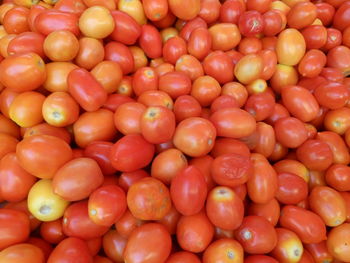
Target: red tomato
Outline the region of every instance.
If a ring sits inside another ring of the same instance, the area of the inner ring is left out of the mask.
[[[350,25],[350,20],[348,16],[350,13],[350,8],[349,4],[345,2],[341,5],[340,5],[334,15],[333,26],[338,29],[342,31],[348,26]]]
[[[239,262],[243,262],[244,254],[242,246],[235,240],[234,239],[224,238],[225,239],[220,239],[215,241],[208,246],[203,255],[203,263],[218,262],[222,262],[227,263],[233,260]]]
[[[263,217],[257,216],[248,216],[243,219],[242,225],[241,223],[240,227],[236,230],[236,241],[240,242],[245,252],[252,254],[261,254],[268,253],[273,250],[277,243],[277,236],[276,231],[272,225],[269,221]]]
[[[111,33],[110,37],[114,40],[122,43],[126,45],[131,45],[135,44],[138,38],[141,34],[141,28],[140,26],[135,19],[126,13],[118,10],[113,10],[111,13],[115,23],[115,27],[113,32]]]
[[[210,33],[207,28],[203,28],[199,27],[201,28],[196,28],[191,34],[188,41],[187,46],[188,53],[193,56],[200,60],[204,59],[209,53],[212,45],[212,39]]]
[[[114,143],[102,141],[96,141],[89,144],[85,147],[83,155],[86,157],[93,159],[97,162],[101,170],[104,175],[111,175],[115,173],[116,171],[112,166],[109,157],[111,149]]]
[[[280,13],[276,10],[266,10],[268,11],[263,14],[264,27],[263,32],[265,36],[274,36],[281,32],[283,29],[283,21]],[[258,9],[258,7],[260,5],[256,5]]]
[[[183,55],[187,53],[187,46],[185,40],[180,37],[176,36],[169,39],[164,43],[163,50],[162,49],[164,61],[169,62],[174,65],[175,65],[176,61]]]
[[[300,146],[301,144],[307,140],[307,131],[305,127],[303,121],[302,123],[299,119],[292,117],[284,117],[286,118],[281,118],[276,121],[274,125],[276,136],[277,141],[281,143],[283,146],[291,148],[296,148]]]
[[[320,85],[315,89],[314,94],[314,95],[320,105],[334,110],[335,109],[341,108],[346,105],[347,101],[349,97],[349,92],[347,87],[346,86],[339,83],[333,82],[326,82],[326,83]]]
[[[122,173],[118,179],[118,185],[124,189],[124,191],[128,191],[129,187],[134,183],[143,178],[149,176],[149,175],[146,171],[142,170],[136,170],[132,172],[126,172]]]
[[[197,214],[188,216],[182,216],[179,221],[177,227],[177,232],[176,234],[177,240],[181,248],[190,252],[197,253],[204,251],[211,242],[214,235],[214,228],[212,224],[204,212],[203,211]]]
[[[82,0],[60,0],[59,2],[58,0],[54,6],[55,10],[56,9],[64,12],[77,14],[80,15],[87,7],[84,3],[84,1]]]
[[[315,260],[315,261],[319,262],[326,261],[332,262],[333,261],[333,257],[328,250],[326,241],[323,241],[319,243],[310,244],[306,244],[305,247]]]
[[[345,76],[349,75],[350,73],[350,64],[348,60],[350,59],[350,50],[348,47],[344,46],[338,46],[329,50],[327,54],[327,66],[335,68],[340,69],[344,75]],[[350,7],[349,9],[349,14],[350,12]]]
[[[316,214],[308,210],[296,206],[288,205],[282,208],[281,212],[280,221],[280,225],[283,227],[293,231],[298,235],[302,242],[307,244],[320,242],[326,239],[326,227],[324,223],[321,218]]]
[[[160,181],[152,177],[145,177],[132,184],[128,190],[127,195],[127,204],[130,211],[136,218],[143,220],[157,220],[161,219],[168,213],[171,208],[171,203],[170,194],[168,188]]]
[[[141,34],[139,38],[139,42],[140,46],[144,51],[146,55],[150,58],[157,58],[161,56],[162,54],[162,42],[160,34],[157,29],[153,26],[149,25],[143,25],[141,29]]]
[[[44,263],[45,259],[44,254],[40,248],[33,244],[26,243],[23,243],[14,245],[2,250],[0,253],[0,259],[2,262],[13,263]]]
[[[52,244],[57,244],[59,243],[66,238],[66,237],[63,232],[62,219],[58,219],[53,221],[47,222],[43,222],[40,226],[40,236],[46,241]]]
[[[303,252],[303,245],[301,241],[297,235],[294,232],[284,228],[276,228],[277,238],[277,244],[276,246],[271,253],[272,256],[280,262],[299,262],[302,256]]]
[[[223,2],[220,8],[220,16],[219,18],[220,22],[232,23],[236,24],[239,22],[239,18],[246,8],[242,1],[238,0],[229,0],[224,2]]]
[[[28,18],[29,13],[29,9],[24,7],[14,7],[7,11],[4,16],[2,23],[4,27],[4,28],[8,34],[19,34],[24,32],[29,31],[29,26],[27,16]]]
[[[109,230],[103,237],[103,250],[108,257],[110,259],[116,262],[124,261],[123,260],[123,252],[124,252],[127,241],[127,239],[123,237],[115,230]],[[94,263],[96,263],[95,260]]]
[[[350,225],[349,223],[345,223],[341,225],[336,227],[335,227],[329,232],[327,240],[327,244],[328,250],[332,256],[336,259],[340,261],[346,262],[350,260],[350,256],[349,258],[350,252],[349,247],[348,245],[350,241],[349,236],[350,238],[349,232],[350,234]]]
[[[182,95],[186,95],[190,93],[191,89],[191,80],[185,73],[177,71],[172,71],[174,72],[169,72],[159,77],[159,90],[160,90],[169,94],[171,98],[175,99]]]
[[[306,181],[302,178],[297,175],[290,173],[279,173],[277,177],[278,179],[278,189],[276,194],[276,198],[280,203],[285,204],[291,204],[295,205],[300,202],[306,198],[307,198],[308,192],[308,186]]]
[[[234,76],[233,74],[234,66],[232,62],[232,60],[229,55],[220,50],[209,53],[210,54],[204,58],[203,62],[203,68],[205,73],[210,76],[216,79],[220,84],[224,84],[229,82],[233,80]]]
[[[289,27],[299,29],[303,28],[312,24],[317,17],[317,8],[313,3],[309,2],[299,2],[292,6],[291,10],[288,12],[287,17],[287,22]]]
[[[245,263],[276,263],[280,262],[270,256],[262,255],[252,255],[245,257],[244,262]]]
[[[330,147],[333,154],[333,162],[336,164],[348,164],[350,161],[350,155],[348,150],[346,144],[340,135],[334,132],[328,131],[324,131],[322,132],[318,132],[316,138],[321,140],[327,143],[329,147]]]
[[[201,211],[204,206],[205,201],[207,194],[207,185],[204,177],[200,171],[194,166],[190,166],[179,172],[172,180],[170,190],[172,200],[177,210],[182,214],[187,216],[196,214]],[[191,189],[191,191],[188,190]]]
[[[133,56],[129,48],[125,45],[121,43],[112,41],[105,45],[105,60],[109,60],[112,61],[117,62],[120,66],[124,75],[131,73],[134,69],[134,64],[135,64]]]
[[[126,196],[122,188],[116,185],[107,185],[98,188],[92,192],[89,198],[88,204],[89,216],[92,221],[98,225],[111,226],[123,215],[126,210],[127,206],[126,200]]]
[[[69,263],[74,263],[72,262],[81,263],[93,263],[93,259],[91,255],[88,247],[86,242],[78,238],[73,237],[69,237],[60,242],[52,252],[48,259],[47,263],[58,263],[63,261]]]
[[[172,206],[168,213],[161,219],[156,221],[166,227],[169,233],[172,235],[176,234],[176,232],[177,224],[181,216],[181,215],[176,209],[174,206]]]
[[[128,238],[133,231],[135,229],[145,223],[145,222],[141,220],[134,217],[128,209],[119,220],[115,223],[115,227],[119,234],[124,237],[127,238]]]
[[[326,50],[327,51],[340,45],[342,41],[342,35],[341,31],[338,30],[334,28],[327,28],[327,40],[325,44],[322,48],[322,50]]]
[[[185,251],[180,251],[170,255],[169,258],[164,262],[167,263],[201,263],[200,259],[193,253],[192,253]]]
[[[135,73],[132,80],[132,86],[134,93],[138,96],[142,94],[144,92],[152,90],[157,90],[158,86],[158,77],[154,69],[149,67],[140,67]]]
[[[260,33],[262,33],[265,25],[264,20],[261,14],[257,11],[253,10],[254,11],[247,11],[243,13],[242,14],[239,18],[238,22],[240,33],[247,37],[254,36],[255,36]]]
[[[325,174],[325,179],[328,185],[330,186],[338,191],[350,191],[350,169],[347,165],[341,164],[334,164],[328,168]]]
[[[124,172],[130,172],[135,170],[140,169],[146,166],[150,163],[153,158],[155,150],[154,145],[146,141],[141,135],[134,134],[132,135],[127,135],[118,140],[113,146],[111,150],[110,155],[111,162],[113,167],[118,170]]]
[[[335,11],[335,7],[330,4],[326,2],[321,2],[323,3],[316,3],[315,5],[317,9],[317,18],[319,18],[324,26],[330,26],[328,25],[332,22]]]
[[[9,55],[13,55],[21,53],[27,53],[32,52],[37,54],[43,58],[45,57],[43,46],[45,38],[44,36],[38,33],[34,32],[23,32],[15,37],[15,38],[11,40],[7,48],[7,51]]]
[[[298,68],[299,73],[304,77],[308,77],[310,78],[318,76],[321,72],[324,66],[326,65],[327,59],[326,55],[321,51],[319,50],[313,49],[306,52],[306,53],[299,63]]]
[[[247,100],[244,109],[248,112],[254,117],[256,121],[261,121],[269,117],[272,113],[274,109],[275,103],[275,98],[270,94],[266,92],[260,92],[262,93],[252,94]]]
[[[1,208],[0,211],[0,249],[2,250],[15,244],[19,243],[24,242],[28,239],[30,232],[30,222],[28,216],[23,212],[12,209],[6,208]]]
[[[172,245],[170,234],[168,232],[165,227],[160,224],[156,223],[149,223],[141,226],[135,229],[129,238],[126,245],[124,253],[124,260],[131,263],[141,262],[148,263],[159,262],[163,262],[167,259],[170,254]]]
[[[81,239],[88,240],[103,236],[107,232],[109,227],[98,225],[96,224],[90,219],[88,211],[88,201],[79,201],[81,202],[76,202],[72,204],[65,210],[63,218],[63,233],[70,237],[76,237]]]
[[[220,14],[220,9],[221,5],[220,1],[216,0],[203,0],[205,1],[201,1],[199,16],[200,17],[205,20],[208,24],[215,22],[218,18]]]
[[[327,31],[326,27],[319,25],[310,25],[306,27],[301,31],[301,32],[305,40],[307,49],[318,49],[322,47],[326,44],[327,40]]]
[[[274,198],[265,204],[259,204],[251,203],[249,206],[248,211],[248,215],[253,215],[260,216],[266,218],[274,227],[278,222],[278,220],[280,216],[280,205],[277,200]]]

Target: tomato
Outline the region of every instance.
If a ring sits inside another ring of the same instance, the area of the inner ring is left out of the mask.
[[[174,99],[175,99],[180,96],[183,95],[189,94],[191,90],[191,82],[190,78],[184,73],[180,72],[173,71],[175,72],[169,72],[159,77],[159,90],[163,91],[167,93]]]
[[[174,107],[173,112],[174,110],[175,117],[177,122],[181,122],[183,120],[187,118],[194,117],[199,117],[201,113],[202,109],[201,105],[200,104],[196,99],[189,95],[181,95],[175,100]]]
[[[77,158],[68,162],[59,168],[54,175],[52,183],[54,192],[63,198],[68,201],[75,201],[82,200],[86,198],[98,187],[102,184],[103,180],[103,174],[96,161],[90,158]],[[70,176],[75,173],[75,176]]]
[[[30,91],[35,89],[44,83],[46,77],[46,73],[45,64],[41,57],[34,53],[21,53],[16,55],[11,56],[3,60],[0,64],[0,70],[2,73],[0,76],[0,82],[6,87],[13,91],[18,92]]]
[[[269,117],[272,113],[274,108],[275,102],[275,98],[270,94],[266,92],[260,92],[262,93],[253,94],[247,99],[244,109],[248,112],[254,117],[256,121],[261,121]]]
[[[52,181],[48,179],[42,179],[35,183],[30,190],[28,197],[28,208],[31,213],[36,218],[42,221],[51,221],[61,218],[66,208],[69,204],[69,202],[65,200],[56,194],[55,194],[53,190]]]
[[[204,263],[215,262],[243,262],[243,249],[241,245],[235,240],[226,238],[227,239],[220,239],[215,241],[208,246],[203,255],[203,261]]]
[[[232,60],[229,56],[229,55],[220,50],[212,52],[203,60],[203,68],[205,73],[210,76],[216,79],[220,84],[224,84],[233,80],[234,76],[233,72],[234,68],[234,66],[232,62]]]
[[[241,39],[241,37],[240,32],[238,28],[235,24],[227,23],[219,23],[215,25],[214,25],[209,28],[209,32],[211,36],[212,40],[212,49],[215,50],[219,50],[226,51],[231,49],[237,46]]]
[[[280,203],[287,204],[293,204],[295,205],[303,200],[307,197],[308,193],[308,186],[306,181],[302,178],[294,174],[290,173],[279,173],[277,179],[278,177],[278,189],[276,194],[276,198]]]
[[[138,262],[141,260],[146,263],[155,262],[163,262],[167,259],[170,254],[171,250],[171,238],[165,227],[160,224],[156,223],[149,223],[143,225],[139,227],[132,233],[127,242],[124,253],[124,259],[131,263]]]
[[[24,200],[27,196],[30,189],[37,179],[32,175],[27,172],[20,166],[19,162],[15,153],[7,153],[0,161],[0,189],[1,195],[4,200],[12,202],[16,202]]]
[[[338,30],[334,28],[327,28],[327,39],[326,43],[322,48],[322,49],[327,51],[340,45],[342,41],[342,35],[341,31]]]
[[[23,135],[23,138],[39,135],[48,135],[52,136],[57,137],[63,140],[67,143],[69,144],[71,141],[71,135],[66,128],[52,126],[44,122],[45,123],[42,123],[26,129]]]
[[[141,28],[141,34],[139,38],[139,43],[140,47],[144,50],[145,54],[150,58],[157,58],[161,56],[162,52],[162,42],[160,34],[157,29],[153,26],[149,25],[143,25]]]
[[[348,60],[350,56],[350,50],[348,47],[344,46],[338,46],[336,47],[332,47],[327,54],[327,66],[335,68],[340,69],[344,75],[345,76],[349,75],[350,73],[350,65],[348,62]]]
[[[199,213],[194,215],[188,216],[182,216],[178,222],[176,238],[181,248],[190,252],[197,253],[204,251],[211,242],[214,235],[214,228],[212,224],[204,212]]]
[[[350,186],[349,175],[350,171],[349,167],[343,164],[334,164],[328,168],[325,174],[325,179],[328,185],[338,191],[350,191]]]
[[[198,0],[192,0],[188,1],[180,0],[170,0],[168,3],[171,11],[175,16],[181,19],[186,20],[190,20],[194,18],[199,14],[200,10],[200,1]]]
[[[171,64],[175,64],[178,59],[178,58],[187,53],[187,46],[185,40],[184,41],[181,37],[175,36],[174,36],[165,41],[164,45],[162,50],[164,59],[166,62],[170,62]]]
[[[149,91],[146,91],[139,95],[137,99],[138,102],[143,104],[146,106],[162,106],[167,108],[171,110],[173,110],[174,106],[174,103],[171,97],[166,92],[158,90],[153,90]]]
[[[276,228],[277,238],[277,244],[276,246],[271,253],[272,256],[280,262],[299,262],[303,253],[303,245],[301,241],[297,235],[294,232],[284,228]]]
[[[328,250],[326,241],[321,241],[323,242],[313,244],[309,244],[305,245],[305,248],[309,251],[312,256],[317,262],[328,261],[332,262],[333,261],[333,257],[329,252]]]
[[[248,211],[248,215],[252,215],[264,217],[266,219],[274,226],[277,224],[280,214],[280,206],[278,202],[274,197],[273,199],[272,199],[268,202],[264,204],[260,204],[252,203],[249,206]]]
[[[22,244],[18,244],[7,247],[9,248],[3,249],[0,253],[0,259],[2,262],[13,263],[44,263],[45,261],[44,255],[41,249],[36,246],[32,244],[26,243],[20,243]]]
[[[124,75],[128,74],[134,70],[134,61],[133,56],[131,52],[127,46],[121,43],[112,41],[105,45],[105,60],[109,60],[112,61],[117,62],[120,66]]]
[[[244,214],[244,208],[242,200],[238,196],[234,191],[227,187],[219,186],[212,189],[207,198],[206,207],[207,214],[211,222],[216,226],[223,229],[228,230],[233,230],[239,227],[242,222]]]
[[[7,154],[16,151],[17,143],[18,145],[18,140],[14,137],[5,133],[0,133],[0,140],[1,144],[0,151],[0,159],[1,159]]]
[[[96,66],[99,63],[103,61],[104,57],[104,48],[102,44],[99,40],[92,38],[87,37],[83,37],[79,39],[79,50],[76,56],[75,57],[75,62],[78,66],[86,69],[89,70]]]
[[[208,106],[220,95],[221,89],[220,84],[213,78],[209,76],[201,76],[194,81],[192,85],[191,96],[195,98],[203,107]]]
[[[205,201],[207,194],[207,185],[204,177],[200,170],[193,166],[188,166],[178,173],[174,177],[171,182],[170,190],[171,198],[175,207],[180,213],[187,216],[191,215],[196,214],[201,211],[204,206]],[[188,191],[189,188],[192,191]]]
[[[275,195],[277,191],[278,187],[277,175],[275,171],[264,156],[256,153],[251,154],[251,159],[253,166],[253,172],[247,182],[247,188],[248,194],[251,200],[256,203],[261,204],[265,204],[271,200]]]
[[[298,70],[300,74],[304,77],[310,77],[310,78],[318,76],[321,72],[323,67],[325,66],[327,59],[323,52],[313,49],[307,52],[301,60],[298,66]]]
[[[54,174],[58,169],[60,167],[72,158],[72,150],[66,142],[59,138],[47,135],[39,135],[37,136],[32,136],[24,138],[17,146],[16,152],[20,165],[28,172],[39,178],[52,178]]]
[[[111,61],[103,61],[99,63],[91,70],[91,73],[95,78],[103,87],[108,94],[113,93],[118,90],[118,85],[119,85],[122,79],[122,72],[121,68],[118,63]]]
[[[191,55],[182,55],[177,61],[175,65],[175,70],[179,72],[185,73],[191,80],[194,80],[199,77],[204,75],[204,72],[203,67],[200,61],[193,56]]]
[[[322,47],[326,44],[327,40],[327,30],[324,26],[318,25],[310,25],[304,28],[303,28],[301,32],[305,40],[307,49],[318,49]]]
[[[334,17],[333,24],[334,28],[338,29],[342,31],[348,26],[350,25],[350,21],[348,17],[347,17],[350,11],[349,5],[348,4],[344,2],[343,4],[339,6],[334,15]]]
[[[263,255],[251,255],[246,257],[245,256],[244,263],[275,263],[280,262],[275,259],[269,256]]]
[[[236,239],[242,246],[245,252],[252,254],[260,254],[269,253],[276,246],[277,242],[277,236],[276,231],[270,223],[264,217],[256,216],[248,216],[243,219],[242,225],[241,223],[240,227],[236,230]]]
[[[342,224],[342,225],[335,227],[330,231],[328,236],[327,243],[328,250],[334,258],[340,261],[349,261],[349,248],[348,243],[349,245],[350,239],[349,241],[350,224],[346,223]]]
[[[222,86],[222,90],[221,94],[224,95],[228,95],[234,97],[238,103],[239,107],[242,107],[245,103],[248,97],[248,92],[246,88],[241,83],[237,82],[229,82]]]
[[[68,74],[74,69],[78,68],[75,64],[68,62],[54,62],[46,64],[46,70],[47,76],[45,82],[43,83],[43,87],[49,91],[51,92],[68,91],[68,87],[67,80]]]
[[[230,0],[223,2],[220,8],[220,15],[219,19],[221,23],[222,22],[237,24],[239,20],[240,15],[245,11],[245,7],[241,1],[237,0]]]
[[[281,93],[281,89],[286,86],[291,85],[296,85],[298,81],[298,73],[296,69],[292,66],[289,66],[281,64],[276,64],[276,69],[271,78],[270,81],[271,86],[276,93]]]
[[[13,55],[21,53],[27,53],[32,52],[37,54],[43,58],[45,57],[43,46],[45,37],[42,35],[38,33],[34,32],[23,32],[10,41],[7,48],[7,51],[9,55]]]
[[[62,261],[71,263],[75,262],[80,263],[86,262],[84,263],[93,263],[93,259],[91,255],[88,247],[86,242],[78,238],[73,237],[69,237],[60,242],[55,248],[49,257],[47,262],[50,263],[55,263],[62,262]]]
[[[110,259],[116,262],[120,262],[123,261],[123,252],[124,252],[127,241],[127,239],[123,237],[115,230],[109,230],[103,237],[103,250],[108,257]]]
[[[302,123],[299,119],[292,117],[284,117],[286,118],[281,118],[277,120],[274,124],[275,131],[276,133],[276,137],[277,141],[281,143],[283,146],[291,148],[296,148],[300,146],[301,144],[307,140],[307,131],[305,127],[303,121]]]
[[[79,15],[87,8],[83,0],[60,0],[55,3],[54,8],[61,11],[69,13],[74,13]]]
[[[262,50],[262,44],[261,40],[255,37],[244,37],[240,42],[238,47],[238,51],[244,55],[257,53]]]
[[[333,159],[334,163],[339,164],[348,164],[350,160],[350,156],[347,147],[345,143],[342,139],[337,133],[328,131],[324,131],[322,132],[318,132],[316,138],[321,140],[327,143],[331,149],[331,150],[333,154]]]
[[[140,169],[146,166],[150,163],[153,158],[154,153],[155,149],[153,144],[151,144],[144,139],[141,135],[134,134],[132,135],[127,135],[122,138],[116,142],[113,146],[111,150],[110,157],[112,165],[116,169],[125,172],[130,172],[135,170]]]
[[[94,111],[101,107],[105,103],[107,99],[107,93],[104,89],[102,85],[97,81],[91,73],[84,69],[80,68],[81,69],[75,69],[70,72],[67,79],[68,87],[68,91],[84,110],[89,111]]]
[[[274,36],[281,32],[284,28],[282,14],[280,13],[276,10],[265,10],[268,12],[264,12],[263,16],[264,26],[263,32],[265,36]],[[256,7],[254,8],[258,8],[260,7]]]
[[[348,88],[347,90],[346,86],[339,83],[333,82],[327,82],[325,83],[320,85],[315,89],[314,94],[314,95],[317,100],[319,104],[330,109],[337,109],[341,108],[346,104],[349,97]]]
[[[309,182],[309,172],[310,172],[305,166],[305,165],[300,162],[296,160],[292,160],[286,159],[275,163],[273,166],[276,172],[279,173],[291,173],[297,175],[302,178],[307,182]]]
[[[289,27],[292,28],[300,29],[305,27],[311,25],[317,17],[317,8],[313,3],[309,2],[299,2],[294,5],[288,13],[287,16],[287,22]]]
[[[234,74],[237,79],[243,84],[249,84],[253,82],[255,80],[260,78],[262,73],[263,73],[264,66],[262,57],[258,54],[248,54],[239,60],[234,69]]]
[[[251,11],[247,11],[241,14],[238,22],[239,30],[241,34],[247,37],[254,36],[258,34],[263,32],[264,26],[264,21],[262,15],[258,11],[252,10]]]
[[[345,202],[346,206],[347,216],[346,221],[347,223],[350,222],[350,209],[349,211],[350,203],[349,204],[350,197],[350,193],[348,192],[339,192],[343,198]]]
[[[189,54],[192,55],[198,59],[201,60],[206,57],[209,53],[212,45],[212,39],[209,31],[205,28],[196,28],[191,34],[188,41],[187,45],[187,49]]]
[[[66,30],[71,32],[75,35],[78,36],[80,32],[78,25],[78,18],[77,14],[65,12],[52,9],[53,10],[46,10],[39,13],[33,22],[34,29],[40,33],[44,35],[48,35],[52,32],[60,30]]]
[[[62,92],[54,92],[47,96],[43,103],[42,108],[42,114],[44,119],[47,123],[57,127],[62,127],[67,126],[74,123],[78,119],[79,115],[79,105],[75,101],[68,93]]]
[[[0,132],[3,133],[10,135],[18,139],[20,134],[19,131],[20,133],[19,127],[12,121],[0,113],[0,124],[1,124],[0,128]]]
[[[124,237],[127,238],[128,238],[133,231],[135,229],[145,223],[145,222],[141,220],[134,217],[129,210],[126,210],[126,211],[120,219],[115,223],[115,227],[119,234]]]
[[[1,234],[0,241],[0,249],[2,250],[7,248],[18,243],[24,242],[28,239],[30,232],[30,222],[28,216],[23,212],[12,209],[6,208],[0,208],[0,230]],[[2,253],[0,251],[0,259]]]
[[[63,234],[62,223],[62,219],[58,219],[56,220],[47,222],[43,222],[40,227],[40,236],[46,241],[52,244],[57,244],[61,242],[61,241],[65,239],[65,235]]]
[[[146,108],[143,104],[136,102],[128,102],[119,106],[117,110],[115,111],[114,116],[114,122],[117,129],[122,133],[126,135],[126,134],[141,133],[141,125],[140,121],[141,117],[146,109]]]
[[[325,116],[324,123],[325,129],[331,131],[338,133],[339,135],[343,135],[349,127],[350,124],[348,116],[349,109],[347,107],[343,107],[335,110],[328,111]]]
[[[297,234],[302,242],[307,244],[320,242],[326,239],[326,228],[324,223],[322,219],[315,213],[305,209],[296,206],[288,205],[282,208],[281,213],[280,220],[280,224],[283,228],[287,228]]]
[[[3,24],[4,28],[8,34],[19,34],[24,32],[29,31],[29,26],[27,18],[29,14],[29,9],[24,7],[14,7],[7,11],[4,16],[3,20]]]
[[[301,145],[296,151],[297,157],[307,168],[312,170],[321,171],[325,170],[332,164],[333,160],[333,154],[330,148],[326,142],[319,140],[315,139],[313,140],[308,140]]]
[[[199,263],[201,262],[198,257],[193,253],[192,253],[185,251],[180,251],[170,255],[169,258],[164,262],[167,263]]]
[[[199,16],[200,17],[205,20],[205,22],[209,24],[215,22],[219,17],[220,13],[220,9],[221,5],[220,1],[216,0],[205,0],[201,2]]]

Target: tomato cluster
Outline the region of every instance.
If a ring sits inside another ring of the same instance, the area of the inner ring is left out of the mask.
[[[350,261],[350,1],[344,0],[27,0],[3,0],[0,9],[0,263],[267,263],[345,263]]]

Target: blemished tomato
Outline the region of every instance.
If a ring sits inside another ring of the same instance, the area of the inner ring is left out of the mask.
[[[230,262],[234,263],[243,262],[243,257],[244,253],[242,247],[236,240],[227,238],[223,238],[215,241],[208,246],[203,255],[203,263],[218,262],[228,263]]]
[[[176,174],[174,178],[172,179],[170,189],[171,198],[176,209],[182,214],[187,216],[196,214],[203,209],[207,195],[207,185],[204,177],[201,171],[194,166],[188,166]]]
[[[169,258],[164,262],[167,263],[201,263],[201,262],[197,255],[193,253],[185,251],[180,251],[170,255]]]
[[[32,244],[26,243],[19,243],[21,244],[16,244],[8,247],[4,249],[0,252],[0,259],[2,262],[11,263],[44,263],[45,261],[44,253],[42,251],[38,246]]]
[[[59,243],[66,238],[64,234],[63,235],[62,223],[62,219],[58,219],[56,220],[47,222],[43,222],[40,226],[40,234],[43,239],[48,242],[52,244],[57,244]]]
[[[71,262],[83,263],[84,262],[89,263],[93,263],[93,258],[90,252],[86,242],[78,238],[74,237],[68,237],[59,243],[52,252],[48,259],[47,263],[58,263],[62,261]]]
[[[330,231],[328,236],[327,243],[328,250],[335,259],[346,262],[350,260],[349,246],[350,240],[349,241],[350,234],[349,236],[350,230],[350,225],[349,223],[345,223],[341,225],[336,227],[335,227]]]
[[[103,175],[101,170],[97,162],[90,158],[75,158],[62,166],[57,170],[53,178],[52,184],[54,193],[58,195],[64,199],[68,201],[75,201],[82,200],[90,196],[91,193],[103,183]]]
[[[277,243],[276,247],[272,250],[271,255],[280,262],[282,263],[293,262],[299,262],[303,253],[303,245],[301,241],[297,235],[292,231],[284,228],[276,228],[277,238]]]
[[[24,242],[28,239],[30,232],[30,222],[28,216],[23,212],[12,209],[4,208],[0,208],[0,234],[1,232],[0,241],[0,249],[2,250],[15,244],[19,243]],[[0,259],[1,257],[1,251],[0,253]]]
[[[131,263],[141,262],[148,263],[159,262],[163,262],[167,259],[170,254],[172,246],[171,239],[170,235],[164,226],[158,223],[147,223],[135,229],[129,238],[126,245],[124,253],[124,260]]]
[[[72,151],[68,144],[63,140],[59,138],[53,136],[47,135],[38,135],[24,138],[21,142],[18,143],[16,150],[17,157],[21,166],[28,172],[39,178],[52,178],[57,170],[65,163],[72,159]]]
[[[160,181],[152,177],[145,177],[132,184],[129,188],[127,194],[127,202],[130,212],[137,218],[143,220],[158,220],[163,218],[169,211],[171,207],[171,197],[168,188]]]
[[[292,204],[295,205],[308,197],[308,186],[306,181],[302,178],[297,175],[290,173],[278,173],[277,177],[278,181],[278,189],[276,193],[276,198],[280,203],[290,205]]]
[[[261,204],[251,203],[248,209],[248,215],[253,215],[260,216],[266,218],[274,227],[278,222],[278,221],[280,214],[280,205],[278,201],[274,198],[268,202],[264,204]]]
[[[24,170],[20,165],[17,157],[15,153],[7,153],[0,161],[0,190],[2,198],[7,201],[12,202],[16,202],[24,200],[27,196],[30,189],[37,179],[32,175]]]
[[[69,202],[65,200],[56,194],[55,194],[53,190],[52,181],[48,179],[43,179],[36,182],[32,187],[28,195],[27,204],[28,202],[28,208],[30,212],[33,216],[41,221],[52,221],[58,219],[62,217],[65,210],[69,204]]]
[[[113,146],[111,150],[110,155],[111,162],[113,167],[118,170],[124,172],[129,172],[146,167],[152,160],[154,155],[155,150],[155,146],[147,141],[140,135],[134,134],[130,134],[132,135],[127,135],[117,141]]]
[[[297,234],[302,242],[307,244],[320,242],[326,239],[326,227],[322,219],[315,213],[305,209],[296,206],[288,205],[282,208],[279,222],[282,227],[290,230]]]
[[[272,225],[269,221],[263,217],[257,216],[248,216],[243,219],[242,225],[241,223],[240,227],[236,230],[236,239],[242,246],[245,252],[252,254],[262,254],[271,252],[277,243],[277,235],[276,231]]]
[[[239,227],[242,222],[244,214],[244,208],[242,200],[239,197],[231,188],[222,186],[218,186],[211,190],[207,197],[206,206],[206,212],[210,220],[215,226],[225,230],[233,230]]]
[[[264,20],[262,16],[262,14],[255,10],[251,10],[245,12],[240,15],[238,23],[239,29],[242,35],[248,37],[257,35],[263,31],[264,27]]]
[[[190,252],[196,253],[203,252],[208,246],[211,242],[213,238],[214,234],[214,227],[208,218],[206,214],[202,211],[197,214],[188,216],[182,216],[179,221],[177,226],[177,230],[176,234],[177,240],[181,248]]]

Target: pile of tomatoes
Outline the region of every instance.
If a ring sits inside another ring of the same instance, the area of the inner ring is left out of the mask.
[[[303,263],[350,262],[350,33],[350,1],[342,0],[95,0],[5,0],[0,7],[0,263],[11,263]]]

